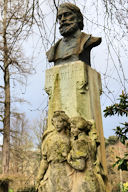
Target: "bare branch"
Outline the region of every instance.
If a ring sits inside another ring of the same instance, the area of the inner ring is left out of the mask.
[[[4,89],[5,87],[4,86],[0,86],[0,88]]]
[[[53,0],[54,5],[58,13],[58,8],[56,4],[55,0]]]

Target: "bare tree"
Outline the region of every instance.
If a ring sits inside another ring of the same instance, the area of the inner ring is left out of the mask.
[[[10,147],[10,151],[11,155],[10,162],[10,172],[15,175],[15,174],[19,173],[23,175],[27,170],[28,166],[30,170],[30,161],[32,153],[33,147],[33,142],[31,134],[29,121],[26,118],[25,114],[17,114],[15,119],[14,117],[12,121],[11,122],[11,131],[10,136],[11,134]]]
[[[1,41],[0,44],[0,71],[3,78],[0,87],[3,91],[2,99],[1,99],[0,103],[3,104],[3,114],[1,110],[1,119],[3,122],[3,150],[2,161],[3,173],[8,173],[9,171],[10,148],[10,111],[11,97],[10,95],[11,89],[10,87],[12,84],[11,80],[15,81],[16,80],[20,82],[23,82],[23,76],[25,77],[26,74],[30,73],[31,69],[31,64],[27,65],[28,60],[27,62],[24,56],[23,58],[23,56],[22,49],[21,49],[23,41],[27,38],[30,33],[30,30],[33,24],[34,9],[36,1],[32,0],[34,1],[25,0],[21,1],[9,0],[5,0],[0,2],[0,6],[1,16],[0,23],[1,27],[0,36]]]
[[[46,130],[47,126],[47,112],[48,111],[44,110],[41,115],[39,119],[40,120],[36,120],[33,122],[33,126],[31,126],[31,130],[33,133],[35,140],[34,138],[35,142],[35,147],[38,153],[37,153],[38,155],[37,160],[38,158],[39,163],[42,158],[41,154],[42,155],[41,149],[42,147],[42,140],[43,132]]]

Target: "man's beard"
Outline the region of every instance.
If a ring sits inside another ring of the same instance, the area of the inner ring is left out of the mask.
[[[62,24],[61,24],[59,28],[60,32],[61,35],[65,37],[72,35],[76,30],[77,32],[78,27],[78,23],[77,22],[73,23],[70,23],[66,22]]]

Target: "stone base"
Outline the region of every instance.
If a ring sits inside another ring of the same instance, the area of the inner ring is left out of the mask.
[[[74,62],[69,63],[62,65],[55,66],[52,68],[47,70],[46,73],[45,89],[49,96],[48,122],[48,129],[53,129],[53,127],[51,123],[51,119],[54,111],[61,110],[65,111],[66,114],[70,117],[80,116],[88,120],[94,120],[96,124],[97,133],[99,137],[101,143],[100,148],[99,157],[106,172],[106,166],[105,153],[104,136],[103,132],[101,112],[100,99],[101,89],[102,91],[101,84],[101,79],[100,74],[93,69],[88,65],[81,61],[76,61]]]

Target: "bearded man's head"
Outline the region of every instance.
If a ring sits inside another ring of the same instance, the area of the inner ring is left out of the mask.
[[[69,3],[64,3],[60,5],[58,9],[57,18],[59,22],[60,25],[59,30],[60,30],[60,34],[65,37],[72,35],[73,33],[79,29],[82,30],[84,26],[83,21],[83,16],[79,8],[73,4]]]

